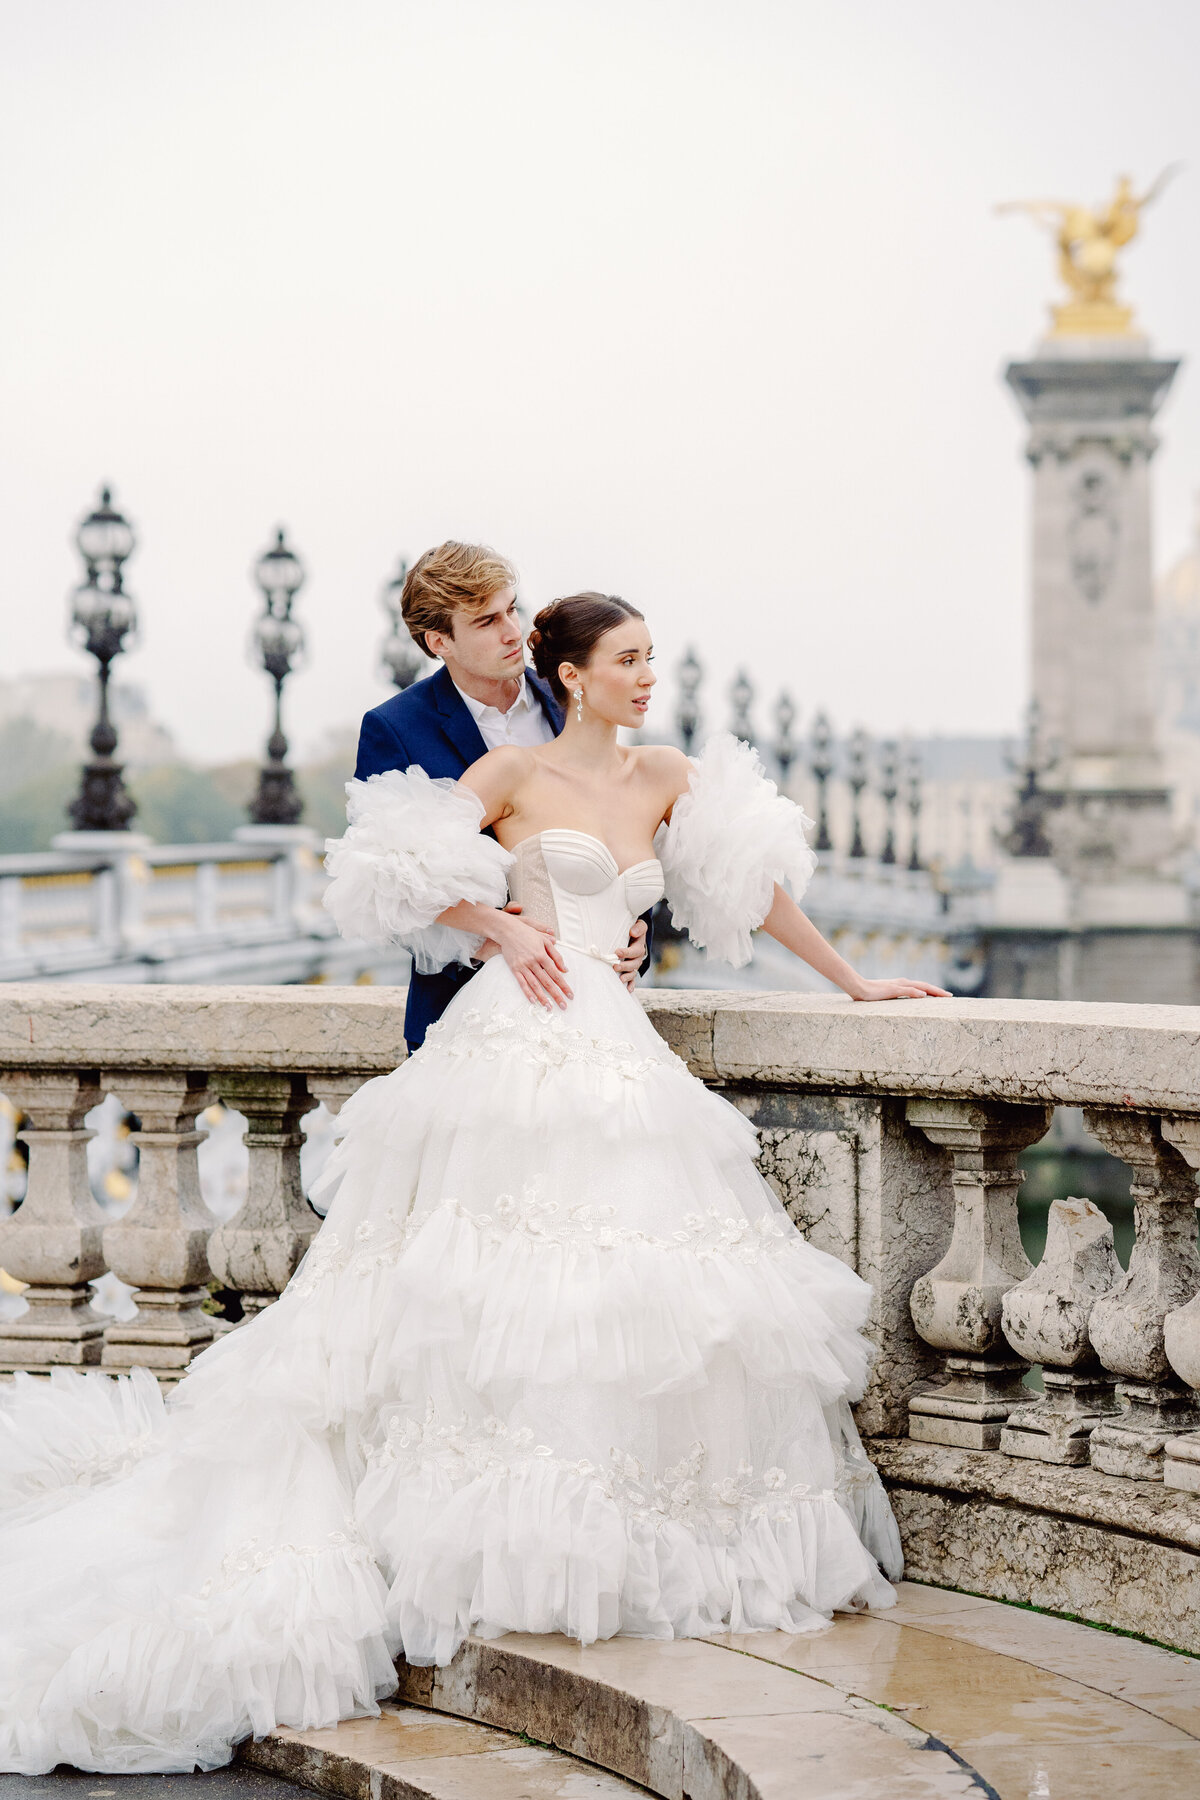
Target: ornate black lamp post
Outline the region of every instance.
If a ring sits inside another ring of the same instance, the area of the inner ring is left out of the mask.
[[[295,790],[293,775],[286,763],[288,744],[282,729],[282,692],[284,683],[304,645],[303,628],[290,616],[293,602],[304,581],[305,572],[297,556],[286,543],[283,528],[278,529],[275,544],[258,559],[253,575],[264,597],[266,606],[255,627],[255,641],[263,666],[275,684],[274,728],[267,744],[268,761],[261,771],[256,795],[247,812],[255,825],[295,825],[300,818],[304,804]]]
[[[848,745],[847,772],[847,781],[852,793],[852,843],[849,853],[851,858],[861,859],[867,855],[861,829],[861,794],[867,783],[867,761],[869,744],[866,734],[861,727],[854,731]]]
[[[885,839],[880,858],[881,863],[891,865],[897,862],[895,825],[896,819],[896,803],[898,796],[898,746],[894,740],[887,740],[880,746],[880,793],[885,809]]]
[[[774,710],[776,733],[773,750],[780,773],[782,783],[786,787],[790,770],[798,755],[798,747],[792,735],[796,717],[796,706],[787,690],[781,692],[776,702]]]
[[[420,677],[428,660],[413,640],[403,620],[401,603],[404,584],[408,570],[408,560],[401,557],[396,574],[383,590],[382,601],[391,621],[389,634],[382,647],[382,660],[397,690],[407,689]]]
[[[754,742],[750,711],[754,696],[754,689],[745,671],[739,669],[729,690],[732,709],[730,728],[734,735],[750,744]]]
[[[124,831],[136,812],[136,804],[123,785],[122,767],[112,759],[119,738],[109,716],[108,693],[111,663],[124,647],[124,638],[137,624],[134,603],[123,587],[123,566],[135,546],[135,536],[127,519],[113,507],[110,489],[102,489],[98,505],[81,523],[74,539],[85,564],[85,581],[72,596],[72,624],[88,653],[98,660],[99,713],[90,737],[93,760],[82,768],[80,792],[67,810],[77,831]]]
[[[1053,847],[1046,828],[1048,815],[1055,802],[1042,786],[1042,779],[1055,768],[1058,758],[1055,749],[1044,743],[1037,702],[1029,706],[1025,742],[1018,756],[1006,755],[1006,761],[1010,770],[1019,777],[1008,828],[999,841],[1011,856],[1047,858],[1053,854]]]
[[[910,853],[908,865],[909,871],[918,872],[922,867],[919,845],[919,822],[923,804],[922,779],[922,767],[919,753],[911,747],[905,761],[904,775],[905,785],[905,801],[910,817]]]
[[[833,769],[832,744],[832,731],[826,714],[822,711],[815,718],[811,729],[809,766],[817,784],[818,798],[817,834],[814,848],[818,851],[827,851],[833,848],[829,829],[827,784]]]
[[[702,722],[698,696],[704,672],[693,649],[689,647],[678,669],[679,692],[676,710],[676,727],[684,753],[690,754]]]

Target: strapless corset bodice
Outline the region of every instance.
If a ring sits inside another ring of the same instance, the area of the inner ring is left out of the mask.
[[[512,851],[515,859],[509,874],[509,894],[531,922],[552,926],[560,945],[607,959],[627,943],[632,922],[664,896],[663,871],[657,859],[646,859],[622,871],[606,844],[586,833],[570,829],[549,829],[524,840]]]

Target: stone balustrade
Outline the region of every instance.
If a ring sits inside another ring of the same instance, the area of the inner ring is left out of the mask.
[[[343,941],[320,903],[325,885],[319,837],[303,827],[243,827],[232,842],[185,846],[156,846],[133,834],[111,834],[113,845],[97,849],[91,833],[84,848],[0,857],[0,982],[47,980],[185,983],[295,983],[312,980],[346,983],[366,976],[387,984],[407,980],[408,957]],[[814,874],[806,905],[820,927],[864,973],[897,972],[971,993],[983,969],[973,950],[980,896],[976,892],[943,891],[928,869],[915,871],[869,859],[828,857]],[[700,986],[712,980],[712,969],[685,943],[670,947],[671,985]],[[752,977],[761,985],[791,985],[802,965],[764,939],[759,954],[767,959]]]
[[[666,1042],[756,1124],[762,1169],[810,1240],[853,1265],[876,1289],[871,1328],[880,1354],[857,1417],[892,1492],[913,1572],[926,1578],[1081,1614],[1200,1651],[1200,1257],[1195,1236],[1200,1143],[1200,1018],[1192,1008],[965,1000],[856,1007],[837,997],[649,990],[643,1003]],[[0,988],[0,1089],[23,1116],[30,1161],[26,1200],[0,1227],[0,1266],[26,1285],[27,1313],[0,1323],[0,1370],[146,1365],[170,1383],[226,1324],[202,1305],[208,1283],[239,1292],[246,1314],[268,1305],[290,1277],[319,1223],[300,1191],[300,1121],[322,1101],[333,1111],[363,1081],[402,1059],[403,992],[384,988],[93,987],[27,983]],[[1090,1131],[1128,1167],[1137,1225],[1128,1270],[1117,1262],[1108,1218],[1085,1196],[1056,1200],[1037,1269],[1022,1248],[1018,1211],[1022,1153],[1049,1130],[1055,1106],[1083,1107]],[[195,1117],[214,1094],[246,1117],[250,1167],[246,1202],[221,1224],[206,1212],[197,1178]],[[115,1222],[95,1203],[87,1182],[84,1116],[105,1092],[135,1115],[140,1164],[135,1204]],[[88,1283],[108,1268],[135,1289],[136,1316],[119,1324],[92,1310]]]
[[[301,828],[244,828],[248,841],[182,846],[157,846],[134,836],[114,833],[115,847],[0,856],[0,982],[40,980],[142,982],[296,982],[317,979],[353,981],[369,969],[385,980],[405,979],[408,959],[343,942],[320,903],[325,882],[318,836]]]

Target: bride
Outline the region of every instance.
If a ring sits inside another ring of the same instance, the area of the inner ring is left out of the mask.
[[[60,1763],[113,1772],[217,1767],[241,1737],[368,1713],[397,1685],[392,1659],[446,1663],[468,1633],[562,1632],[586,1642],[620,1632],[659,1639],[729,1630],[820,1628],[835,1609],[890,1605],[901,1559],[895,1525],[849,1414],[868,1372],[867,1286],[839,1262],[806,1244],[755,1167],[754,1128],[667,1049],[613,967],[634,918],[666,892],[676,921],[711,955],[744,965],[759,925],[860,1001],[941,992],[918,982],[865,982],[819,935],[794,902],[814,866],[800,810],[778,795],[747,746],[719,736],[693,764],[672,748],[622,748],[617,729],[642,725],[655,677],[643,617],[622,601],[586,594],[545,609],[531,640],[537,666],[570,708],[562,737],[542,747],[491,751],[456,785],[411,768],[351,784],[348,834],[330,847],[328,905],[345,932],[407,947],[426,970],[499,946],[408,1063],[361,1088],[342,1111],[343,1137],[320,1184],[332,1198],[324,1226],[280,1302],[206,1351],[165,1404],[151,1375],[18,1377],[0,1404],[0,1769],[38,1774]]]

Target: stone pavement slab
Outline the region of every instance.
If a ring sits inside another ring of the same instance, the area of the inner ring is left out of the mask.
[[[242,1754],[345,1800],[605,1800],[647,1789],[667,1800],[1108,1800],[1191,1800],[1200,1792],[1200,1661],[1068,1621],[920,1584],[902,1583],[894,1611],[838,1617],[828,1629],[809,1634],[755,1633],[665,1643],[619,1638],[585,1647],[563,1638],[512,1635],[487,1643],[471,1640],[447,1669],[399,1669],[405,1704],[325,1733],[277,1733]]]
[[[949,1591],[901,1583],[897,1608],[872,1615],[838,1617],[829,1631],[815,1635],[753,1634],[723,1636],[719,1641],[748,1655],[784,1664],[892,1709],[930,1736],[947,1744],[1005,1800],[1116,1800],[1123,1795],[1169,1800],[1200,1793],[1200,1660],[1076,1623]]]
[[[959,1800],[988,1791],[954,1755],[897,1715],[845,1691],[831,1679],[813,1679],[779,1659],[773,1679],[762,1679],[773,1659],[742,1654],[724,1643],[707,1640],[664,1642],[619,1638],[584,1646],[565,1638],[511,1635],[486,1643],[471,1639],[447,1668],[401,1670],[402,1690],[411,1701],[531,1735],[637,1782],[665,1800],[764,1800],[769,1796],[835,1794],[885,1800]]]
[[[344,1800],[633,1800],[640,1790],[601,1768],[590,1767],[546,1745],[525,1741],[507,1732],[429,1711],[385,1703],[378,1719],[351,1720],[326,1730],[302,1731],[281,1730],[241,1750],[243,1761]]]
[[[64,1767],[43,1777],[0,1773],[0,1800],[296,1800],[296,1791],[291,1783],[259,1769],[236,1765],[207,1773],[186,1775],[139,1774],[120,1776],[99,1775]]]

